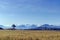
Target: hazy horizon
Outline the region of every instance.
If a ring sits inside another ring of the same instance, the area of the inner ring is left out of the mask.
[[[17,25],[22,24],[35,24],[39,25],[46,24],[59,25],[60,25],[60,21],[59,23],[60,19],[60,0],[0,0],[0,24],[3,25],[8,25],[17,24],[15,25],[19,24]]]

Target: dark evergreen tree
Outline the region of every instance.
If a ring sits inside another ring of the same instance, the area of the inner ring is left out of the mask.
[[[14,24],[12,25],[13,29],[14,31],[16,26],[15,24]]]

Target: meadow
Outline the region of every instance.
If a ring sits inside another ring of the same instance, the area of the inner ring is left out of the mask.
[[[41,30],[0,30],[0,40],[60,40],[60,31],[53,31]]]

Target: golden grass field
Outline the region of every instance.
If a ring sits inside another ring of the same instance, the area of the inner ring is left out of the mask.
[[[32,30],[33,31],[29,30],[0,30],[0,40],[60,40],[60,31],[40,31],[42,30],[38,31],[40,30],[34,30],[36,31]]]

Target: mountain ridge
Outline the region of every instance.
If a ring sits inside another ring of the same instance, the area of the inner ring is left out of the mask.
[[[51,25],[47,24],[42,24],[44,25],[39,26],[32,24],[34,25],[20,25],[16,26],[16,29],[28,30],[60,30],[60,26]],[[1,25],[0,24],[0,28],[5,28],[3,29],[11,28],[13,27],[9,27],[8,25],[8,27]]]

